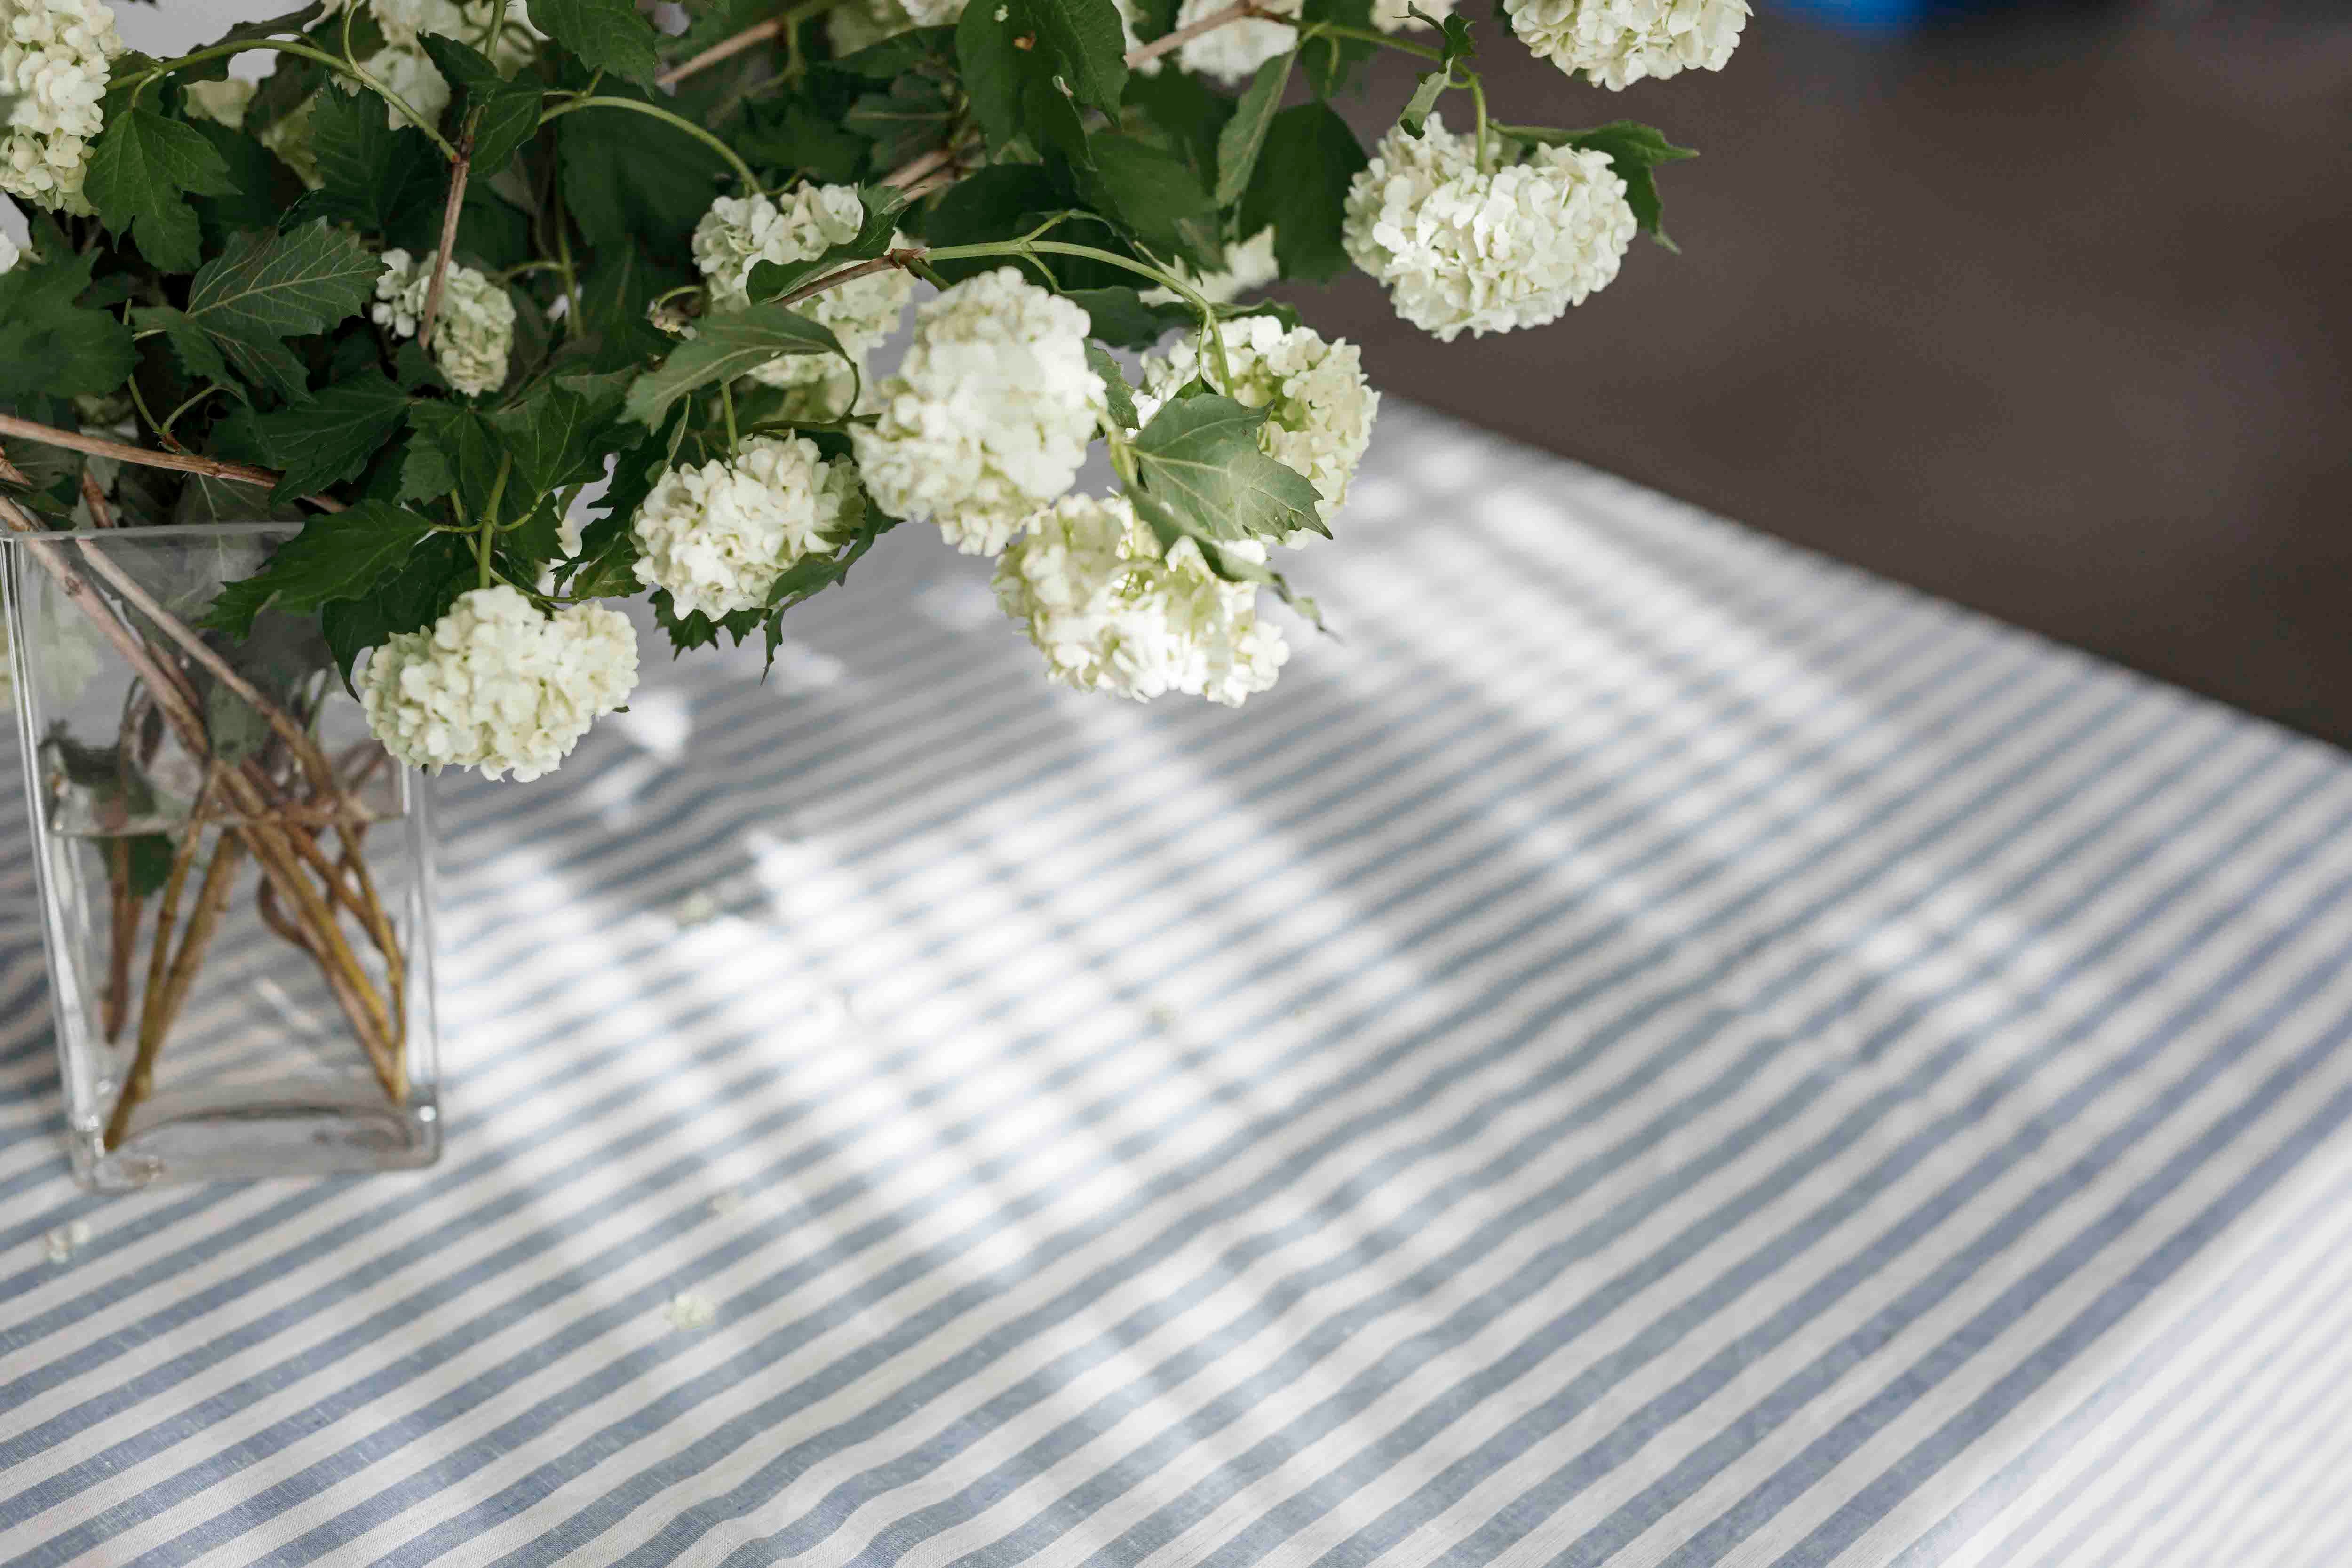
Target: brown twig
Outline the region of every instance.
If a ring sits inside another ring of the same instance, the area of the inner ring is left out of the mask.
[[[113,1151],[127,1138],[131,1113],[152,1089],[153,1069],[178,1004],[184,996],[226,904],[234,869],[234,838],[226,832],[217,837],[195,911],[192,916],[176,961],[170,957],[179,900],[204,830],[203,813],[214,780],[211,772],[193,805],[165,886],[150,965],[136,1052],[108,1122],[100,1147]]]
[[[283,477],[275,471],[217,458],[154,451],[108,439],[61,430],[9,415],[0,415],[0,437],[11,436],[42,444],[131,463],[272,488]],[[341,511],[344,504],[322,494],[300,498],[323,510]]]
[[[911,186],[931,174],[956,162],[956,153],[951,148],[943,146],[919,155],[882,177],[880,184],[887,186],[902,189]]]
[[[109,845],[108,868],[110,909],[109,975],[101,1004],[101,1032],[110,1046],[119,1039],[127,1016],[132,951],[144,902],[132,893],[129,839],[119,837]]]
[[[657,74],[655,80],[657,85],[667,87],[780,35],[788,22],[799,19],[786,16],[779,16],[751,26],[726,38],[689,58]]]
[[[445,288],[469,174],[475,127],[481,112],[478,108],[469,115],[457,143],[436,252],[421,317],[416,343],[422,351],[430,349]]]
[[[1251,0],[1234,0],[1234,4],[1127,52],[1124,63],[1131,69],[1174,50],[1196,37],[1236,22],[1252,19],[1279,22],[1296,26],[1296,19],[1265,13]]]

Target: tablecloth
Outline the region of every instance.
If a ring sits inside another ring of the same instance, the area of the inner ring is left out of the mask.
[[[806,609],[768,680],[753,649],[666,662],[555,777],[529,786],[442,780],[446,1161],[418,1175],[81,1196],[68,1184],[18,807],[0,837],[0,1560],[14,1563],[888,1564],[909,1568],[1536,1568],[1539,1565],[2337,1563],[2352,1559],[2351,764],[2329,750],[1392,401],[1339,533],[1297,561],[1341,636],[1303,633],[1279,687],[1235,713],[1171,700],[1142,708],[1049,688],[971,561],[907,528]],[[52,1262],[44,1238],[79,1218],[89,1239]]]

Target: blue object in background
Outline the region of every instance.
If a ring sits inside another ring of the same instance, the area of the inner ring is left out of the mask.
[[[1983,0],[1772,0],[1772,9],[1851,31],[1881,36],[1904,31],[1934,19],[1984,8]]]

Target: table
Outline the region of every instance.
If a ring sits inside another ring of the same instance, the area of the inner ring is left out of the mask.
[[[2320,746],[1393,402],[1335,546],[1298,560],[1345,640],[1303,635],[1280,686],[1237,714],[1171,700],[1144,708],[1052,689],[991,604],[982,566],[908,530],[805,611],[765,684],[754,651],[667,662],[556,777],[531,787],[442,781],[448,1153],[419,1175],[81,1197],[68,1182],[13,772],[0,870],[0,1552],[12,1563],[627,1563],[1469,1568],[1583,1564],[2341,1563],[2352,1552],[2352,764]],[[56,1264],[43,1238],[79,1218],[90,1239]]]

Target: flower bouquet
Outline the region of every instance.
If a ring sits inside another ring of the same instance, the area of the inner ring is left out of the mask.
[[[420,768],[528,781],[553,769],[635,683],[636,629],[614,603],[640,595],[676,649],[764,637],[903,522],[993,560],[996,597],[1057,682],[1139,699],[1182,692],[1233,705],[1272,685],[1289,651],[1268,596],[1314,619],[1283,558],[1331,534],[1378,406],[1356,353],[1257,290],[1360,268],[1388,288],[1400,316],[1443,339],[1548,323],[1612,279],[1637,231],[1663,241],[1654,169],[1689,153],[1630,121],[1574,128],[1491,115],[1469,22],[1442,0],[341,0],[247,24],[172,60],[126,50],[101,0],[0,0],[0,186],[30,219],[24,243],[0,237],[0,521],[69,1104],[82,1173],[107,1184],[288,1167],[360,1168],[430,1159],[434,1138]],[[1504,39],[1601,89],[1726,63],[1748,13],[1743,0],[1502,0]],[[1369,153],[1331,103],[1380,49],[1427,66]],[[274,1030],[310,1053],[299,1071],[232,1047]],[[1071,493],[1097,440],[1117,483],[1108,495]]]

